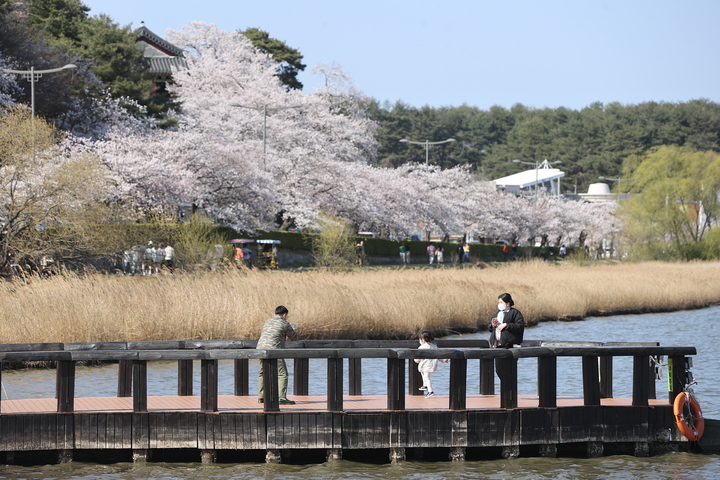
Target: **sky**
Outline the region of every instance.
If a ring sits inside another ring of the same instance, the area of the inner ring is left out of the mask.
[[[720,27],[720,0],[545,0],[343,0],[177,0],[170,2],[139,0],[83,0],[92,15],[106,14],[121,26],[139,27],[141,22],[160,37],[193,21],[204,21],[228,31],[258,28],[302,53],[307,69],[298,76],[309,94],[319,85],[320,77],[311,73],[313,65],[340,63],[362,92],[382,103],[400,101],[412,107],[456,107],[464,104],[486,110],[496,105],[508,108],[518,103],[535,109],[564,107],[579,110],[595,102],[631,104],[646,102],[683,102],[702,98],[720,103]]]

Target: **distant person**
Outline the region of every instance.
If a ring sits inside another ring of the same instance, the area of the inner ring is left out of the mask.
[[[463,245],[459,244],[456,250],[458,257],[458,263],[461,264],[463,263],[464,257],[464,250]]]
[[[165,251],[162,245],[157,245],[159,246],[155,249],[153,267],[155,274],[159,274],[164,260],[165,255]]]
[[[170,273],[174,273],[174,263],[175,249],[169,244],[167,244],[164,249],[165,253],[164,262],[163,260],[163,265],[167,267]]]
[[[435,245],[431,244],[427,247],[426,251],[429,258],[429,265],[432,265],[435,259],[436,254],[436,250]]]
[[[438,265],[442,265],[444,261],[444,250],[441,244],[438,244],[435,250],[436,260]]]
[[[132,259],[133,255],[131,249],[126,249],[123,253],[123,273],[127,275],[127,274],[131,273]]]
[[[502,248],[503,256],[504,261],[507,261],[508,257],[509,248],[507,243],[504,243]]]
[[[365,266],[364,265],[365,252],[364,245],[364,240],[361,240],[356,246],[355,248],[356,252],[356,264],[361,267]]]
[[[464,258],[464,262],[469,263],[470,261],[470,245],[467,243],[466,242],[463,246]]]
[[[275,315],[270,319],[265,322],[259,339],[256,348],[259,349],[273,349],[284,348],[286,339],[294,340],[298,340],[299,337],[294,327],[287,322],[288,314],[288,309],[284,306],[278,306],[275,310]],[[295,402],[287,398],[288,376],[285,359],[277,359],[279,402],[281,404],[295,404]],[[258,381],[258,403],[264,403],[264,368],[261,360]]]
[[[155,255],[155,248],[153,242],[149,241],[144,251],[143,257],[142,274],[144,275],[148,275],[152,274],[153,270],[154,261]]]
[[[564,259],[567,253],[565,244],[563,244],[560,249],[559,252],[559,256],[560,254],[561,259]]]
[[[547,248],[546,244],[542,244],[541,247],[540,251],[542,259],[545,260],[547,259]]]
[[[512,251],[513,259],[516,259],[517,257],[517,249],[518,247],[516,242],[513,242],[512,245]]]
[[[240,268],[244,266],[245,265],[244,260],[245,262],[245,254],[241,245],[235,245],[235,252],[233,258],[236,267]]]
[[[138,275],[142,273],[142,261],[144,254],[144,246],[134,246],[131,250],[131,275]]]
[[[418,358],[414,360],[418,365],[418,370],[420,373],[424,384],[418,390],[425,391],[424,398],[431,398],[434,394],[431,379],[431,374],[437,370],[438,364],[438,359],[420,359]],[[419,340],[420,344],[419,349],[436,349],[438,348],[434,341],[433,335],[429,331],[425,330],[419,333]],[[449,360],[439,360],[445,363]]]
[[[247,247],[243,247],[242,249],[243,251],[245,264],[249,269],[253,268],[253,262],[252,257],[253,253],[251,249]]]
[[[405,241],[404,243],[400,245],[399,250],[402,264],[407,265],[409,262],[409,246]]]

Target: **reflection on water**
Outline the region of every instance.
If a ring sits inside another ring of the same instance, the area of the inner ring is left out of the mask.
[[[144,479],[186,479],[211,478],[219,480],[254,480],[258,479],[309,480],[433,479],[442,480],[465,479],[561,480],[566,479],[655,480],[720,479],[720,458],[716,456],[706,456],[683,453],[676,453],[657,457],[639,458],[627,456],[615,456],[595,459],[533,458],[521,458],[506,460],[452,462],[429,462],[409,461],[394,465],[373,465],[342,460],[329,463],[306,465],[230,464],[203,465],[199,464],[176,464],[164,463],[97,465],[81,463],[35,467],[4,467],[0,473],[0,478],[22,478],[30,480],[52,478],[57,479],[100,480],[123,479],[133,480]]]
[[[679,480],[689,478],[720,479],[720,456],[677,453],[647,458],[614,456],[597,459],[547,458],[520,458],[512,460],[469,461],[456,463],[409,461],[396,465],[372,465],[347,461],[308,465],[226,464],[211,465],[166,463],[98,465],[77,462],[69,464],[27,468],[12,466],[1,468],[0,478],[56,479],[187,479],[204,478],[249,480],[254,479],[416,479],[571,479],[668,479]],[[720,306],[695,311],[591,318],[577,322],[548,322],[527,330],[525,339],[613,342],[636,341],[647,342],[656,341],[665,346],[696,346],[698,353],[692,371],[698,382],[696,391],[706,418],[720,418],[720,376],[714,351],[720,343],[720,330],[716,328],[716,319],[720,314]],[[3,398],[54,398],[55,370],[3,371]],[[99,367],[77,367],[76,396],[114,396],[117,391],[117,364]],[[148,362],[148,395],[175,395],[177,391],[177,362]],[[558,395],[582,395],[577,387],[582,385],[581,362],[576,358],[558,358]],[[363,394],[386,393],[386,360],[363,359]],[[613,381],[614,397],[632,397],[632,357],[614,360]],[[537,368],[535,359],[521,359],[518,364],[519,394],[536,394]],[[311,358],[309,394],[324,394],[326,389],[326,361]],[[220,395],[233,394],[233,361],[219,361]],[[448,393],[449,366],[442,364],[432,378],[436,393]],[[468,361],[468,393],[479,393],[479,362]],[[667,389],[666,369],[662,369],[663,379],[656,382],[657,398],[665,398]],[[250,393],[256,394],[257,362],[250,361]],[[200,392],[200,364],[195,362],[195,395]],[[462,337],[485,338],[486,332]],[[292,373],[292,361],[288,365]]]

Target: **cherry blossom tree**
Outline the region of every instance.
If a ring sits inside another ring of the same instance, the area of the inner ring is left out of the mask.
[[[246,37],[236,32],[225,32],[212,25],[194,23],[177,32],[170,32],[169,41],[188,50],[188,69],[175,72],[176,87],[174,92],[183,105],[178,129],[174,131],[140,128],[136,125],[116,126],[92,146],[116,173],[124,187],[123,193],[147,204],[192,202],[202,205],[218,220],[245,229],[266,225],[278,211],[284,211],[302,226],[310,226],[325,202],[350,202],[355,193],[346,187],[344,163],[374,164],[376,145],[373,135],[375,126],[359,108],[336,111],[340,93],[334,90],[332,95],[322,92],[312,95],[286,90],[278,81],[267,55],[257,52]],[[347,97],[345,106],[362,99]]]
[[[117,197],[130,198],[142,205],[193,203],[200,205],[217,221],[245,230],[268,226],[279,212],[300,227],[314,227],[320,211],[346,220],[359,229],[376,228],[391,234],[410,234],[422,223],[433,233],[446,234],[475,231],[484,236],[499,238],[526,238],[545,235],[555,238],[572,238],[582,230],[602,236],[608,229],[599,219],[598,211],[581,204],[541,194],[535,203],[532,198],[496,192],[492,182],[480,182],[467,167],[447,169],[421,164],[407,164],[395,169],[377,167],[375,125],[367,115],[369,101],[337,64],[317,66],[313,71],[326,79],[323,86],[311,94],[285,88],[278,80],[274,66],[266,54],[258,52],[243,34],[224,31],[213,25],[198,22],[168,33],[168,40],[186,50],[188,69],[174,72],[175,84],[171,89],[182,106],[176,130],[159,130],[148,123],[114,114],[110,105],[107,109],[112,121],[90,141],[77,142],[97,153],[115,175]]]
[[[19,91],[19,87],[16,81],[16,75],[3,72],[2,69],[8,69],[12,66],[6,62],[0,54],[0,109],[10,106],[16,105],[12,98],[12,94]]]

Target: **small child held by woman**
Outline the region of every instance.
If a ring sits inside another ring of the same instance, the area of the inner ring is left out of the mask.
[[[420,358],[414,360],[418,365],[418,371],[420,372],[423,382],[423,386],[418,390],[425,391],[425,398],[431,398],[434,394],[431,379],[431,373],[436,371],[438,366],[438,359],[418,359]],[[436,349],[438,348],[434,341],[434,336],[428,331],[424,330],[420,332],[419,337],[420,344],[419,349]],[[446,363],[449,361],[444,359],[440,362]]]

